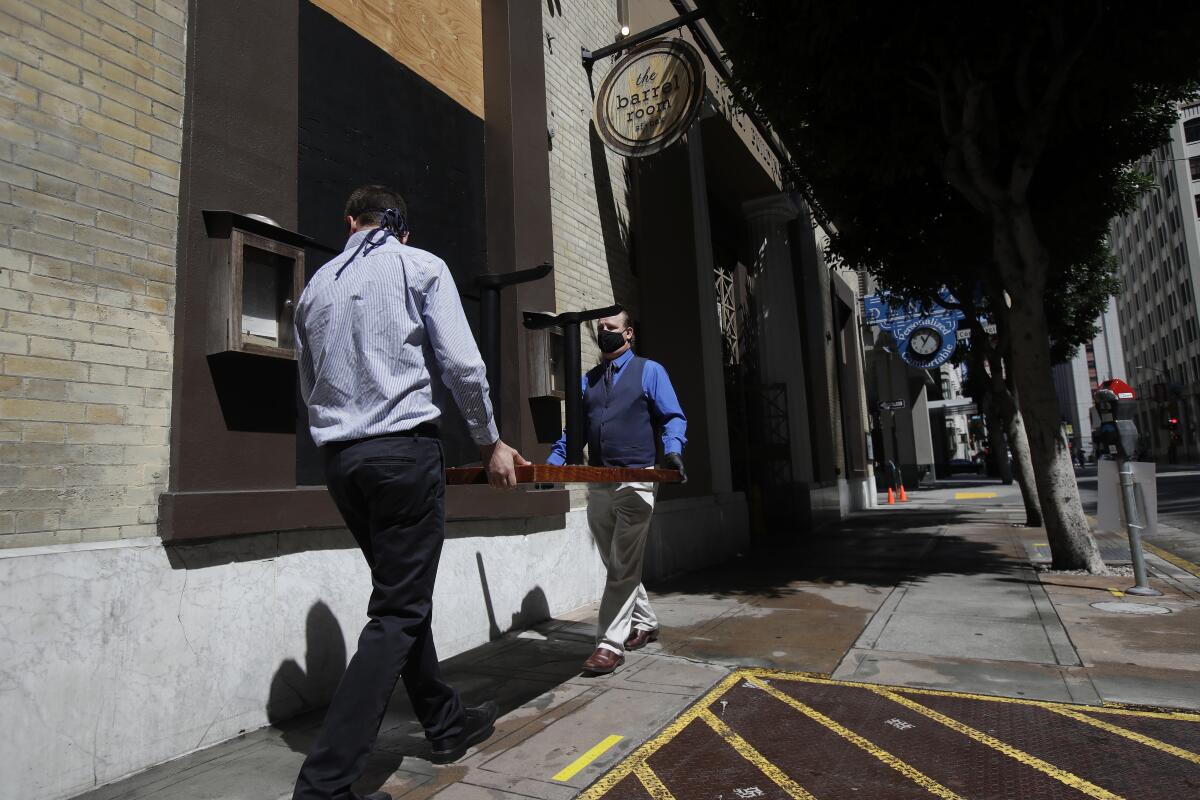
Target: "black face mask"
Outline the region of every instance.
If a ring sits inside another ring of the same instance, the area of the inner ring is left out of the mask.
[[[625,343],[625,339],[622,332],[618,332],[602,330],[597,333],[598,344],[602,352],[607,354],[612,353],[620,349]]]

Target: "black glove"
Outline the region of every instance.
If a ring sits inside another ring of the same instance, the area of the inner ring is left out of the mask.
[[[681,477],[680,483],[686,484],[688,480],[681,455],[677,453],[669,453],[665,455],[664,460],[668,467],[676,470],[680,473]]]

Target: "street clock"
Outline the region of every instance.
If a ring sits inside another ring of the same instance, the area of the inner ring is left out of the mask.
[[[943,346],[943,335],[936,329],[929,326],[920,326],[913,331],[909,339],[908,349],[921,359],[931,359]]]
[[[903,361],[912,367],[919,369],[931,369],[936,368],[947,362],[953,355],[957,346],[958,320],[950,315],[943,314],[915,318],[893,328],[893,335],[897,341],[899,354]]]

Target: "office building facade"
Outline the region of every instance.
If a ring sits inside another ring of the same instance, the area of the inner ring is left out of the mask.
[[[1140,170],[1154,177],[1154,188],[1142,196],[1134,210],[1112,221],[1111,246],[1119,262],[1122,287],[1115,303],[1128,381],[1138,393],[1139,448],[1144,456],[1161,461],[1196,458],[1200,453],[1200,302],[1197,298],[1200,287],[1200,98],[1181,107],[1179,120],[1171,129],[1169,140],[1140,162]]]

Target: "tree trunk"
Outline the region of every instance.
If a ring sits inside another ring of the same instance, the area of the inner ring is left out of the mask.
[[[1004,420],[997,408],[993,394],[990,390],[984,396],[982,403],[985,420],[988,430],[989,447],[998,476],[1004,485],[1012,485],[1014,478],[1010,462],[1007,455],[1008,447],[1005,436],[1006,431]]]
[[[987,83],[967,74],[955,74],[962,101],[962,123],[942,166],[947,179],[992,225],[993,254],[1008,302],[1002,305],[1008,323],[1007,354],[1012,357],[1013,376],[1024,421],[1044,523],[1055,569],[1083,569],[1096,574],[1105,570],[1082,508],[1069,451],[1062,431],[1052,378],[1049,335],[1044,303],[1046,280],[1051,269],[1050,256],[1037,231],[1027,192],[1042,151],[1051,112],[1058,108],[1063,80],[1049,86],[1034,118],[1027,122],[1028,137],[1010,163],[997,170],[1000,164],[981,137],[998,123]],[[1059,72],[1070,69],[1067,61]]]
[[[1105,568],[1084,514],[1066,440],[1061,428],[1059,411],[1051,374],[1049,335],[1041,291],[1014,295],[1009,313],[1014,338],[1010,350],[1019,406],[1024,418],[1035,480],[1055,569],[1083,569],[1094,574],[1103,573]]]
[[[1001,476],[1005,484],[1011,484],[1014,476],[1013,465],[1026,513],[1025,527],[1042,527],[1043,521],[1024,425],[1014,393],[1007,379],[1012,373],[1011,367],[994,344],[986,344],[988,335],[981,325],[971,320],[972,335],[979,340],[972,345],[972,368],[974,373],[981,378],[989,429]],[[1012,341],[1002,291],[993,291],[990,300],[995,323],[1003,329],[1003,342]],[[1008,448],[1012,450],[1013,460],[1011,465],[1007,455]],[[1008,439],[1007,449],[1004,443],[1004,433]]]
[[[998,371],[991,370],[988,354],[995,352],[983,341],[987,335],[982,325],[972,324],[969,318],[968,322],[974,339],[968,352],[972,389],[977,392],[977,399],[984,416],[988,430],[989,446],[997,473],[1004,485],[1012,485],[1013,474],[1008,456],[1008,446],[1005,439],[1006,427],[1006,417],[1001,413],[1002,399],[997,397],[997,390],[1007,391]],[[970,318],[978,318],[973,307],[968,313]],[[1021,485],[1023,495],[1026,489]]]
[[[1017,400],[1001,378],[1001,388],[996,389],[996,395],[999,400],[1000,411],[1013,455],[1016,479],[1020,487],[1026,512],[1025,527],[1041,527],[1044,523],[1026,430]]]

